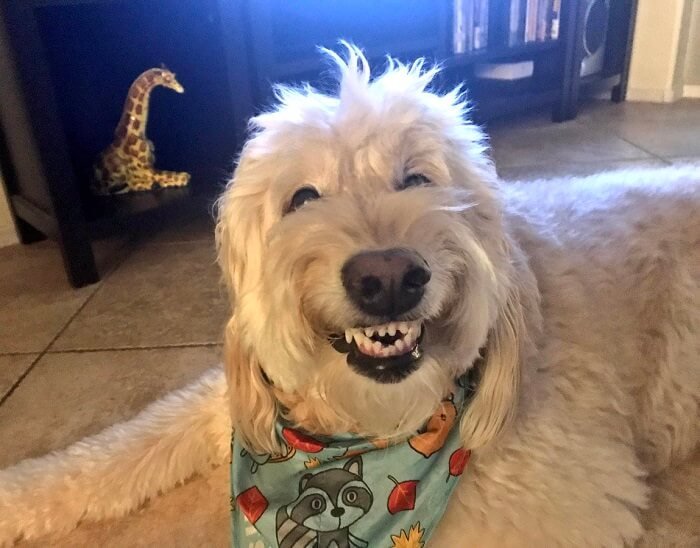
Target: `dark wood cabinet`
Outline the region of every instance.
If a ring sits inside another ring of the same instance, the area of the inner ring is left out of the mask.
[[[583,0],[562,0],[561,29],[558,39],[508,46],[506,1],[490,1],[488,46],[470,53],[452,54],[452,0],[4,0],[0,5],[0,165],[23,243],[46,235],[60,242],[69,279],[77,287],[99,279],[89,241],[95,226],[185,201],[198,194],[215,194],[223,183],[244,136],[248,117],[271,100],[271,83],[309,81],[321,87],[328,84],[318,46],[337,48],[340,37],[362,46],[371,60],[380,63],[387,52],[406,61],[421,56],[443,63],[442,82],[445,86],[466,81],[479,120],[550,104],[555,121],[574,117],[580,88],[605,78],[616,77],[615,100],[623,99],[629,54],[635,0],[614,0],[611,5],[609,41],[604,70],[594,78],[580,78]],[[162,63],[176,72],[186,89],[184,97],[159,91],[152,106],[149,135],[156,144],[156,155],[162,167],[192,172],[192,182],[186,192],[164,191],[106,199],[95,198],[88,190],[92,161],[109,142],[129,83],[140,71]],[[500,86],[478,80],[473,69],[478,62],[534,60],[534,75],[524,83]]]

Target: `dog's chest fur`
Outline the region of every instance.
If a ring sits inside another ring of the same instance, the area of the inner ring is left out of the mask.
[[[700,309],[700,196],[688,179],[689,172],[679,171],[678,179],[661,188],[655,184],[653,173],[638,172],[625,178],[600,175],[599,180],[557,181],[516,185],[506,190],[508,224],[528,256],[542,295],[543,330],[536,359],[523,364],[523,391],[515,426],[493,445],[475,452],[469,472],[462,479],[430,546],[457,546],[466,538],[479,539],[479,546],[533,545],[558,538],[577,546],[619,545],[642,534],[643,525],[661,510],[649,506],[649,489],[643,475],[660,471],[686,458],[700,437],[697,419],[700,376],[697,360],[700,353]],[[675,449],[668,451],[670,427]]]

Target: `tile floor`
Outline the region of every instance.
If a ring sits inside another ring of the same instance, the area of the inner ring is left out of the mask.
[[[212,224],[204,215],[171,223],[171,227],[145,237],[97,242],[96,248],[103,279],[99,284],[78,290],[70,289],[65,279],[56,245],[51,242],[0,249],[0,441],[0,467],[56,449],[137,413],[142,407],[160,395],[197,377],[199,373],[217,362],[226,307],[225,297],[218,284],[218,273],[214,262]],[[700,170],[700,101],[683,101],[672,105],[592,103],[583,106],[577,120],[563,124],[551,124],[545,112],[491,124],[488,129],[499,174],[506,180],[527,179],[568,174],[577,175],[630,166],[659,166],[682,162],[697,163]]]

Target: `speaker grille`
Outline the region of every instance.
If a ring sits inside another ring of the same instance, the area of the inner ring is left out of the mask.
[[[604,44],[608,19],[608,8],[606,0],[593,0],[588,6],[584,23],[584,47],[586,55],[590,56],[595,54]]]

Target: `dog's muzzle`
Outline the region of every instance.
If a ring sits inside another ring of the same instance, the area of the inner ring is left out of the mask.
[[[421,301],[431,277],[431,272],[425,260],[416,251],[400,248],[366,251],[352,256],[344,265],[341,272],[342,283],[351,302],[362,312],[373,317],[391,320],[385,323],[346,329],[344,335],[333,335],[330,340],[336,350],[347,354],[347,363],[357,372],[379,382],[387,383],[400,381],[416,370],[423,355],[420,344],[424,336],[424,327],[422,321],[392,321],[416,308]]]

